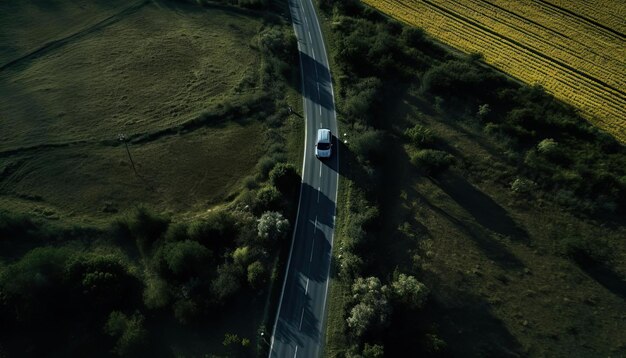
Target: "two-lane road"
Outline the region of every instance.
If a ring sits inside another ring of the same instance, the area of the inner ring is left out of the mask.
[[[324,326],[335,218],[338,177],[338,161],[337,144],[333,145],[333,156],[323,162],[315,158],[314,145],[318,128],[328,128],[337,136],[337,125],[330,71],[323,38],[312,0],[289,0],[291,15],[300,53],[300,63],[302,75],[302,87],[306,127],[304,158],[302,174],[302,183],[298,211],[285,278],[271,340],[270,357],[320,357],[324,340]]]

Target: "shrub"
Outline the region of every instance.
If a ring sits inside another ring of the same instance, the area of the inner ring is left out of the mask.
[[[222,304],[226,302],[226,299],[232,296],[238,292],[241,286],[240,280],[241,271],[238,267],[232,264],[227,263],[217,267],[217,276],[211,284],[211,288],[216,302]]]
[[[169,226],[165,234],[165,240],[169,242],[183,241],[188,239],[188,228],[186,224],[182,223],[176,223]]]
[[[288,220],[283,217],[281,213],[275,212],[265,212],[258,221],[257,230],[258,228],[258,236],[263,239],[268,240],[271,242],[284,238],[289,228],[289,224]]]
[[[403,27],[402,33],[400,38],[406,46],[411,47],[417,48],[421,47],[424,43],[428,42],[427,38],[426,38],[424,30],[420,28],[411,27],[405,26],[407,27]]]
[[[342,279],[346,281],[352,280],[360,275],[362,271],[363,261],[359,256],[349,251],[347,251],[340,254],[338,258],[338,262],[340,266],[339,274]]]
[[[148,332],[144,327],[144,319],[141,314],[136,313],[129,317],[122,312],[114,311],[109,316],[104,328],[105,332],[111,336],[117,339],[114,352],[123,357],[138,356],[143,350],[147,343]]]
[[[272,184],[279,190],[283,193],[293,193],[299,186],[301,182],[301,178],[296,169],[292,164],[282,163],[277,163],[274,167],[269,174],[269,178]]]
[[[155,309],[162,308],[168,305],[170,301],[170,291],[167,282],[156,275],[152,275],[147,277],[145,281],[145,287],[143,295],[143,300],[146,307],[150,309]]]
[[[388,320],[391,309],[388,300],[388,290],[386,286],[382,285],[379,279],[375,277],[370,277],[366,278],[357,278],[352,285],[352,293],[355,304],[350,311],[347,321],[348,325],[356,337],[361,337],[369,331],[376,331],[386,326],[389,322]]]
[[[229,247],[231,247],[238,234],[237,222],[230,212],[223,211],[214,211],[205,218],[193,222],[189,225],[188,234],[190,240],[198,241],[217,255],[223,252]]]
[[[422,147],[426,147],[431,145],[435,142],[435,137],[430,129],[423,126],[417,123],[414,127],[409,128],[405,130],[404,134],[409,140],[412,144],[419,148]]]
[[[75,294],[85,306],[93,307],[97,310],[121,309],[128,306],[133,300],[138,299],[140,282],[137,278],[131,275],[128,269],[128,264],[119,257],[111,254],[106,255],[98,254],[86,254],[81,256],[77,256],[67,265],[66,274],[67,279]],[[125,292],[123,297],[119,292]]]
[[[538,152],[547,155],[549,155],[553,153],[557,150],[558,146],[558,144],[555,140],[551,138],[548,138],[543,140],[537,144],[537,148]]]
[[[259,178],[262,180],[266,180],[268,177],[270,172],[276,165],[276,164],[280,162],[274,157],[262,157],[257,164],[257,168],[259,172]]]
[[[487,71],[471,60],[465,61],[453,59],[434,66],[424,74],[422,84],[423,91],[430,93],[436,96],[451,96],[459,99],[466,98],[470,98],[474,100],[483,102],[488,99],[497,88],[501,87],[505,80],[503,77],[491,71]]]
[[[536,185],[535,183],[529,180],[522,178],[516,178],[511,184],[511,189],[514,193],[521,194],[529,194],[535,189]]]
[[[61,248],[42,247],[34,249],[26,254],[18,261],[6,267],[0,274],[0,291],[14,306],[12,311],[20,313],[16,317],[21,324],[28,327],[38,321],[52,322],[49,317],[59,315],[67,310],[68,288],[66,277],[66,268],[75,253],[67,249]]]
[[[184,281],[192,277],[202,276],[206,274],[208,268],[211,267],[211,252],[199,243],[191,240],[167,243],[160,248],[156,256],[157,263],[160,273]]]
[[[455,160],[453,156],[446,152],[437,150],[425,149],[417,152],[411,158],[411,163],[420,169],[420,170],[429,175],[435,175],[448,169],[453,164]]]
[[[197,304],[193,300],[184,298],[175,302],[173,306],[174,316],[179,323],[184,324],[188,324],[192,322],[198,318],[200,312]]]
[[[417,280],[414,276],[407,275],[400,273],[394,280],[391,285],[392,291],[397,302],[407,307],[415,309],[421,308],[428,297],[429,291],[425,285]]]
[[[257,193],[254,204],[253,212],[257,214],[267,211],[281,211],[283,204],[283,196],[274,186],[268,185],[260,189]]]
[[[371,345],[367,343],[364,345],[363,352],[363,358],[383,358],[384,356],[384,346],[375,344]]]
[[[248,282],[252,288],[260,288],[266,281],[266,272],[265,268],[261,262],[257,260],[249,265],[248,264],[247,271],[247,278]]]
[[[365,163],[369,162],[376,163],[380,162],[384,156],[385,151],[384,142],[384,134],[382,131],[372,130],[368,130],[358,135],[352,140],[350,145],[360,161]]]
[[[244,268],[248,265],[252,258],[251,253],[250,247],[246,246],[242,246],[244,247],[238,247],[232,254],[232,256],[234,264],[240,266]]]

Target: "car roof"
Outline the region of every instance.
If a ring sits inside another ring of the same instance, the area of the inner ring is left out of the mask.
[[[318,129],[318,136],[317,134],[318,139],[329,139],[331,135],[331,133],[329,129],[321,128],[322,129]]]

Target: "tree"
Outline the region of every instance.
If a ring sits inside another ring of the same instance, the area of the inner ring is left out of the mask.
[[[277,163],[274,167],[270,172],[269,177],[272,184],[279,190],[283,193],[291,193],[300,185],[301,179],[296,169],[292,164],[284,163]]]
[[[391,311],[388,298],[389,292],[387,287],[381,284],[380,280],[375,277],[370,277],[366,278],[357,278],[352,285],[353,300],[355,304],[350,311],[349,317],[346,322],[356,337],[361,337],[368,332],[375,331],[385,327],[389,323],[388,319]]]
[[[250,247],[246,246],[242,246],[244,247],[239,247],[234,251],[232,255],[235,266],[236,265],[243,267],[247,267],[252,258],[251,253]]]
[[[447,152],[429,149],[423,149],[414,154],[411,158],[412,164],[428,175],[436,175],[448,169],[453,164],[455,160],[453,156]]]
[[[271,185],[267,185],[262,188],[257,192],[256,199],[254,203],[254,213],[261,213],[268,210],[272,211],[276,211],[281,209],[283,198],[280,192],[276,188],[276,187]]]
[[[249,265],[248,264],[247,271],[247,280],[251,287],[255,288],[259,288],[264,284],[266,280],[265,276],[266,272],[265,268],[261,262],[257,260]]]
[[[406,137],[410,140],[413,145],[419,148],[421,147],[428,146],[433,144],[435,138],[431,130],[419,124],[414,125],[416,126],[406,129],[404,133]]]
[[[383,358],[384,356],[384,346],[375,344],[371,345],[367,343],[364,345],[363,354],[363,358]]]
[[[414,276],[407,275],[399,273],[391,285],[394,297],[398,303],[411,308],[421,308],[428,297],[429,291],[425,285],[417,280]]]
[[[189,239],[199,242],[216,254],[216,256],[224,252],[231,244],[237,236],[238,232],[236,219],[229,212],[223,211],[215,211],[203,219],[195,221],[189,226],[188,231]]]
[[[258,221],[258,236],[263,239],[271,241],[275,241],[284,238],[289,228],[289,221],[283,217],[283,215],[277,212],[271,212],[271,211],[263,214]]]
[[[111,336],[117,339],[114,352],[123,357],[138,356],[146,346],[148,333],[144,326],[144,318],[140,313],[136,313],[129,317],[123,313],[118,311],[112,311],[104,327],[105,332]]]
[[[62,248],[43,247],[34,249],[26,254],[18,261],[6,267],[0,274],[0,291],[4,297],[13,307],[12,311],[17,313],[16,318],[18,322],[27,327],[36,322],[53,322],[52,317],[56,317],[67,310],[68,288],[66,277],[66,267],[74,253],[68,249]]]
[[[225,300],[235,294],[240,289],[241,285],[240,279],[241,271],[239,267],[229,263],[227,263],[218,267],[217,272],[218,275],[212,283],[211,287],[212,291],[215,296],[217,303],[225,303]]]
[[[191,277],[205,274],[210,265],[211,259],[211,252],[205,247],[196,241],[188,240],[184,241],[167,243],[160,248],[157,257],[157,264],[160,272],[166,276],[170,275],[181,280],[185,280]]]
[[[199,312],[197,304],[193,300],[189,299],[180,299],[174,303],[173,307],[174,311],[174,316],[179,323],[183,324],[187,324],[193,321],[197,317]]]
[[[94,253],[77,256],[68,264],[66,271],[68,280],[76,296],[84,305],[92,307],[91,310],[107,310],[123,308],[135,299],[139,299],[140,287],[140,281],[129,272],[128,265],[121,257],[112,254],[104,255]],[[125,292],[123,297],[119,292]]]

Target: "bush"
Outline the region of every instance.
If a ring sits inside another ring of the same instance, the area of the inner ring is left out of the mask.
[[[106,255],[98,254],[86,254],[81,256],[77,256],[67,265],[66,274],[67,279],[72,288],[74,293],[83,305],[95,311],[99,311],[125,308],[138,299],[141,282],[129,273],[128,264],[119,257],[111,254]],[[123,297],[119,292],[124,292]]]
[[[367,343],[364,345],[363,354],[363,358],[383,358],[384,356],[384,347],[381,345],[376,345],[378,344],[371,345]]]
[[[193,277],[206,276],[208,268],[212,266],[211,253],[206,247],[195,241],[189,240],[184,241],[167,243],[160,248],[156,256],[157,266],[160,273],[166,277],[173,277],[181,281],[185,281]]]
[[[281,211],[283,207],[283,197],[281,193],[273,186],[267,185],[262,188],[258,191],[255,199],[253,211],[256,215],[266,211]]]
[[[193,222],[189,225],[188,232],[189,239],[197,241],[212,251],[217,257],[228,248],[232,246],[238,234],[237,222],[231,214],[225,211],[214,211],[205,218]]]
[[[117,339],[114,352],[123,357],[139,356],[144,350],[147,343],[148,333],[144,326],[144,319],[142,315],[138,313],[133,314],[130,318],[121,312],[113,311],[109,316],[104,329],[107,334]]]
[[[411,276],[400,273],[395,278],[391,285],[395,300],[403,306],[414,309],[418,309],[422,307],[428,296],[429,292],[426,286],[420,282],[413,276]]]
[[[217,276],[212,283],[211,287],[216,303],[221,304],[226,303],[226,300],[238,292],[241,286],[241,269],[232,264],[227,263],[217,267]]]
[[[368,130],[356,136],[351,142],[350,146],[353,150],[361,162],[365,163],[369,162],[374,163],[378,163],[382,161],[385,152],[385,137],[383,131],[372,130]]]
[[[28,327],[38,321],[51,323],[55,320],[48,318],[62,315],[68,308],[67,302],[71,299],[68,295],[68,288],[66,272],[67,265],[75,254],[69,249],[45,247],[35,249],[29,252],[18,261],[6,267],[0,274],[0,290],[5,297],[13,306],[12,311],[20,314],[15,316],[21,325]]]
[[[200,313],[197,304],[193,300],[184,298],[175,302],[173,306],[174,316],[179,323],[184,324],[188,324],[198,319]]]
[[[460,99],[472,99],[474,102],[483,103],[499,88],[505,83],[505,79],[501,76],[492,71],[489,71],[470,61],[464,61],[453,59],[434,66],[424,74],[422,84],[422,90],[436,96],[453,97]]]
[[[266,272],[265,268],[261,262],[257,260],[249,265],[248,264],[247,271],[247,278],[248,282],[252,288],[259,288],[263,286],[266,282]]]
[[[283,217],[281,213],[275,212],[265,212],[258,221],[258,236],[263,239],[267,241],[273,242],[277,240],[283,239],[287,233],[289,228],[289,221]]]
[[[269,177],[269,173],[280,161],[276,158],[272,156],[273,157],[265,157],[261,158],[257,164],[257,168],[259,172],[259,176],[260,180],[265,180]]]
[[[388,290],[386,286],[382,285],[379,279],[375,277],[357,278],[352,285],[352,292],[354,303],[346,322],[356,337],[362,337],[365,333],[378,330],[385,327],[389,322],[389,317],[391,310],[388,300]]]
[[[182,223],[176,223],[169,226],[165,234],[165,240],[169,242],[183,241],[188,239],[188,228],[186,224]]]
[[[536,187],[535,183],[529,180],[522,178],[516,178],[511,184],[511,189],[514,193],[519,194],[528,194],[532,192]]]
[[[426,150],[420,150],[411,157],[411,163],[428,175],[436,175],[448,169],[453,164],[455,160],[453,156],[447,152],[436,150],[424,149]]]
[[[279,190],[283,193],[291,194],[300,186],[301,180],[296,168],[291,164],[283,163],[279,163],[274,166],[274,168],[270,171],[269,176],[270,182]]]
[[[406,129],[404,134],[415,147],[421,148],[429,146],[433,144],[435,140],[435,137],[430,129],[423,126],[417,123],[414,127]]]

